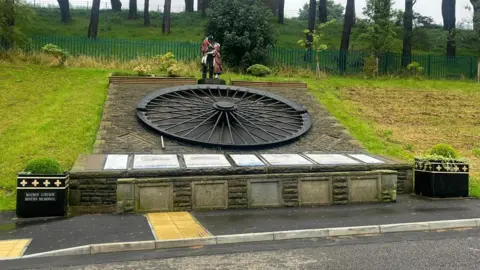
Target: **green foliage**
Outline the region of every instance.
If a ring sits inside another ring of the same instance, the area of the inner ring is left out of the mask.
[[[328,20],[343,20],[345,7],[342,4],[336,3],[332,0],[327,0]],[[302,20],[308,20],[309,7],[309,3],[305,3],[303,7],[299,10],[299,14],[297,18],[297,19]],[[316,9],[316,18],[320,17],[319,16],[319,12],[318,8]],[[319,4],[318,0],[317,3],[317,7],[318,7]]]
[[[59,62],[59,65],[64,65],[68,57],[70,57],[70,54],[65,50],[53,44],[49,43],[50,44],[47,44],[42,47],[42,51],[47,54],[50,55],[54,56]]]
[[[363,71],[366,78],[373,78],[377,77],[378,73],[378,59],[375,55],[371,55],[364,59]]]
[[[138,66],[137,66],[133,69],[136,73],[137,71],[138,76],[147,76],[147,75],[151,70],[151,66],[149,65],[140,65]]]
[[[35,174],[60,174],[64,172],[64,171],[60,165],[55,159],[47,158],[39,158],[31,160],[27,163],[27,164],[24,170],[24,172]]]
[[[472,149],[472,153],[475,157],[480,158],[480,147],[476,147]]]
[[[208,20],[205,31],[206,35],[212,35],[216,41],[222,45],[222,56],[225,64],[232,67],[238,67],[244,70],[255,63],[266,64],[268,59],[268,54],[275,41],[274,30],[272,23],[272,14],[271,10],[267,8],[261,0],[251,0],[247,1],[241,0],[216,0],[211,3],[211,7],[209,11]]]
[[[424,68],[419,64],[421,63],[416,62],[412,62],[407,66],[407,70],[411,72],[413,72],[414,76],[418,78],[423,77],[424,73]]]
[[[367,4],[364,10],[364,15],[368,18],[362,21],[362,33],[358,38],[367,44],[367,49],[373,54],[377,56],[381,53],[393,51],[395,40],[397,34],[394,28],[394,13],[392,9],[392,0],[367,0]]]
[[[177,61],[175,60],[175,56],[173,53],[169,52],[165,53],[167,54],[162,55],[158,55],[154,57],[154,63],[158,65],[160,73],[161,72],[165,72],[173,65],[177,64]]]
[[[429,151],[429,155],[440,156],[451,159],[456,159],[458,158],[458,154],[454,147],[450,145],[446,144],[439,144],[435,146]]]
[[[247,74],[250,74],[257,77],[263,77],[271,74],[272,72],[269,68],[263,65],[257,64],[250,66],[247,70]]]
[[[9,46],[13,44],[17,47],[22,47],[28,43],[28,39],[26,35],[24,35],[22,28],[18,26],[18,22],[22,22],[23,25],[29,25],[34,17],[34,13],[32,9],[28,7],[26,1],[22,0],[0,0],[0,48],[5,47],[5,49],[9,49]]]

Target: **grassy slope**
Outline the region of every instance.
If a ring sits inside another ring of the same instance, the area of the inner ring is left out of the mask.
[[[143,27],[143,18],[140,12],[138,20],[127,20],[128,11],[124,10],[118,14],[109,10],[100,10],[99,38],[137,39],[150,40],[195,41],[200,41],[204,36],[204,29],[206,21],[199,13],[172,13],[172,33],[167,35],[161,34],[161,13],[151,12],[152,27]],[[90,13],[86,10],[72,10],[72,22],[68,24],[61,24],[59,9],[43,9],[36,9],[36,17],[31,25],[20,25],[28,35],[86,36]],[[287,19],[284,25],[280,25],[273,21],[277,34],[277,41],[276,46],[283,47],[298,48],[297,41],[304,38],[303,31],[307,26],[307,22]],[[427,53],[444,54],[445,50],[444,40],[445,36],[442,30],[436,29],[428,29],[427,34],[432,49],[421,49],[418,44],[412,45],[415,53]],[[325,30],[324,42],[332,50],[338,50],[340,43],[343,27],[342,22],[338,22]],[[360,33],[359,28],[353,28],[351,42],[353,50],[362,50],[363,44],[356,39]],[[460,55],[476,55],[459,38],[456,52]],[[402,36],[400,32],[394,46],[394,51],[400,52],[402,47]]]
[[[15,188],[15,174],[22,169],[27,161],[33,158],[46,156],[58,159],[65,168],[69,169],[80,153],[89,153],[94,142],[100,119],[106,94],[107,80],[107,72],[87,69],[67,69],[51,67],[28,65],[16,65],[0,63],[0,184],[0,188],[6,194]],[[11,200],[7,198],[0,199],[0,209],[12,206]]]

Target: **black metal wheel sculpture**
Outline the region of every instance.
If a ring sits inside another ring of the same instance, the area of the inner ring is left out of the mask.
[[[158,90],[144,97],[137,105],[137,115],[145,124],[164,135],[177,139],[197,144],[216,146],[240,148],[252,148],[275,145],[288,142],[299,137],[308,131],[311,126],[311,117],[305,108],[285,98],[262,91],[248,88],[220,85],[196,85],[194,86],[183,86]]]

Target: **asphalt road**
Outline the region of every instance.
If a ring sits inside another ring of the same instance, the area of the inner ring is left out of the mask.
[[[49,269],[100,269],[104,270],[115,269],[230,269],[354,269],[480,269],[480,230],[471,230],[427,233],[426,232],[389,234],[383,235],[328,239],[314,239],[212,246],[201,248],[178,249],[150,252],[137,252],[82,256],[57,257],[10,261],[0,262],[0,269],[42,268]]]

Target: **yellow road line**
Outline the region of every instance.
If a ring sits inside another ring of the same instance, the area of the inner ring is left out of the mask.
[[[27,246],[28,246],[31,241],[31,239],[16,239],[12,240],[1,240],[0,243],[0,259],[5,258],[12,258],[21,257],[25,251]]]
[[[148,213],[147,218],[154,233],[157,240],[167,240],[204,237],[208,237],[212,235],[198,222],[194,218],[190,213],[186,212],[168,212],[166,213]]]

